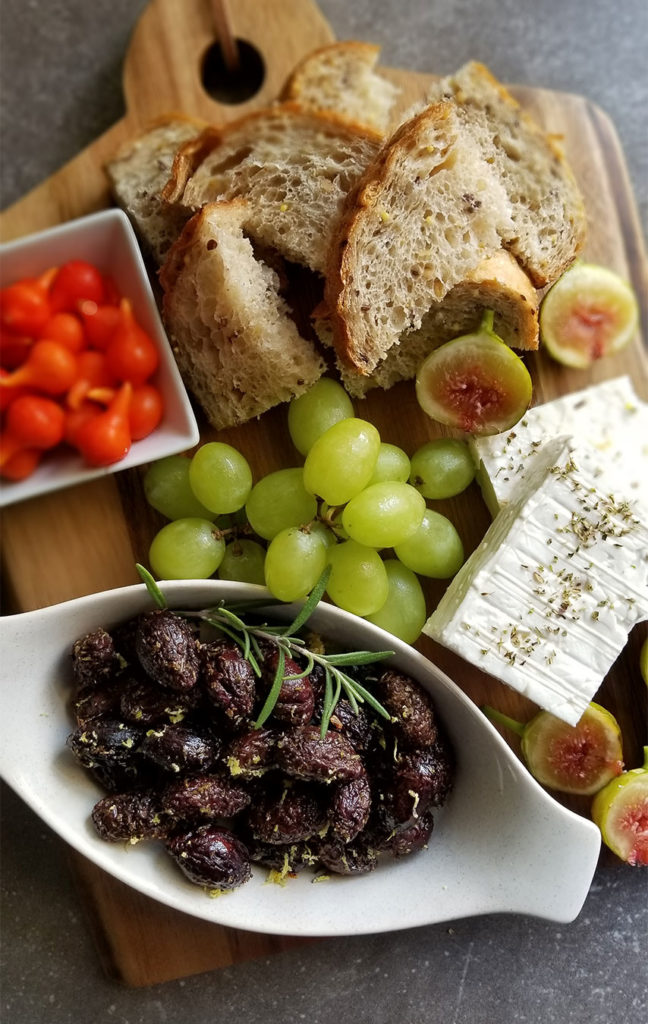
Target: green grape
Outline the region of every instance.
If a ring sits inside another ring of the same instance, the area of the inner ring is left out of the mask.
[[[213,518],[213,514],[194,495],[189,480],[190,459],[181,455],[172,455],[151,464],[145,474],[143,484],[145,496],[149,504],[167,518],[171,520],[189,517],[197,517],[207,519]]]
[[[444,516],[428,508],[424,514],[422,523],[414,535],[403,543],[395,547],[395,553],[402,563],[417,574],[439,579],[447,579],[454,575],[463,564],[464,554],[462,542],[453,524]]]
[[[374,472],[369,482],[371,484],[388,480],[393,481],[406,482],[410,475],[410,460],[404,450],[390,443],[381,442]]]
[[[366,487],[374,471],[380,445],[380,436],[377,429],[370,423],[358,418],[352,417],[338,421],[316,440],[307,455],[304,467],[304,484],[307,491],[317,495],[330,505],[344,504]]]
[[[387,631],[407,643],[412,644],[416,641],[426,620],[426,607],[424,594],[420,583],[415,573],[396,559],[387,559],[384,563],[388,579],[388,596],[383,606],[376,613],[366,616],[369,621]]]
[[[310,533],[320,539],[325,547],[329,547],[336,543],[338,539],[336,535],[331,528],[321,521],[316,520],[310,523],[309,528]]]
[[[303,469],[299,467],[279,470],[264,477],[253,487],[245,507],[248,520],[254,531],[266,540],[271,540],[282,530],[292,526],[308,524],[317,515],[317,502],[313,495],[307,492],[303,483]]]
[[[265,581],[268,588],[275,597],[282,601],[290,602],[302,599],[312,590],[326,567],[327,549],[319,537],[308,530],[291,527],[282,531],[273,538],[267,550],[265,562]]]
[[[376,550],[360,544],[353,540],[348,540],[330,547],[327,553],[331,571],[327,586],[327,594],[334,603],[345,610],[361,616],[369,615],[378,611],[386,601],[388,593],[388,580],[385,566]]]
[[[221,442],[210,442],[203,445],[194,455],[190,463],[189,478],[192,489],[199,500],[209,509],[218,515],[235,512],[244,506],[252,487],[252,476],[250,468],[244,456],[231,446]]]
[[[322,377],[304,394],[292,400],[288,409],[288,427],[291,438],[298,451],[305,456],[319,436],[335,423],[345,418],[353,417],[354,412],[351,400],[342,386],[332,378]]]
[[[463,441],[447,438],[441,438],[429,442],[418,449],[411,458],[411,473],[408,481],[426,498],[435,499],[449,498],[460,493],[468,487],[475,475],[475,466],[467,445]]]
[[[342,516],[342,525],[349,537],[367,546],[376,548],[393,547],[405,541],[415,533],[421,524],[425,510],[425,500],[415,488],[406,483],[395,481],[385,481],[370,485],[350,500],[344,509]]]
[[[223,580],[231,580],[261,585],[265,585],[264,566],[266,552],[264,547],[256,541],[245,539],[237,539],[226,545],[223,558],[218,570],[218,577]]]
[[[149,550],[149,560],[155,574],[162,579],[204,579],[210,577],[220,565],[225,551],[225,543],[211,521],[195,517],[190,517],[175,520],[165,525],[154,537]]]

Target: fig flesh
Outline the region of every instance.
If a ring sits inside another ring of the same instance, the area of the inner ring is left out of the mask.
[[[603,842],[622,860],[633,866],[648,866],[648,747],[644,747],[644,766],[625,772],[610,782],[596,794],[592,804],[592,818],[601,830]]]
[[[637,300],[630,285],[610,269],[591,263],[577,263],[567,270],[549,290],[542,301],[539,321],[541,342],[553,358],[562,364],[575,368],[587,368],[598,358],[618,352],[628,344],[637,330],[639,317]]]
[[[608,711],[592,701],[576,726],[569,725],[549,712],[540,711],[524,725],[488,707],[482,709],[492,720],[511,729],[520,735],[522,756],[531,773],[540,784],[557,791],[580,795],[593,795],[623,772],[621,731],[615,717]]]
[[[532,381],[525,364],[492,330],[493,312],[487,312],[478,331],[452,340],[433,350],[423,362],[416,376],[416,395],[421,408],[433,419],[448,426],[481,436],[498,433],[508,429],[518,422],[530,404],[532,393]]]

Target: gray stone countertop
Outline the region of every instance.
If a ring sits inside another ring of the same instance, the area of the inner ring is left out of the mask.
[[[648,874],[602,859],[581,915],[570,925],[557,925],[521,916],[489,916],[392,934],[329,940],[272,957],[144,990],[126,989],[103,976],[67,865],[65,846],[6,788],[2,811],[2,1019],[5,1024],[76,1024],[234,1021],[238,1024],[272,1024],[278,1022],[398,1024],[567,1024],[644,1024],[648,1017]],[[648,222],[648,77],[646,57],[648,5],[635,0],[467,0],[319,0],[338,38],[368,39],[382,44],[384,64],[445,74],[472,57],[486,62],[502,80],[585,94],[610,114],[622,141],[643,224]],[[123,114],[120,80],[122,56],[144,0],[1,0],[1,206],[9,205],[95,138]]]

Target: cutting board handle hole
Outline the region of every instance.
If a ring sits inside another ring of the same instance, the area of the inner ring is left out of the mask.
[[[254,96],[262,87],[266,72],[264,59],[255,46],[244,40],[237,39],[239,62],[238,67],[233,71],[228,70],[220,43],[217,41],[211,44],[204,53],[201,64],[201,80],[204,88],[208,95],[218,102],[233,105],[244,102]]]

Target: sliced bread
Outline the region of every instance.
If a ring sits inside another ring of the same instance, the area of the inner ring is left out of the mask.
[[[362,398],[369,390],[378,387],[386,390],[400,381],[414,378],[422,362],[433,349],[451,339],[478,330],[484,311],[494,310],[494,331],[512,348],[530,350],[538,348],[538,295],[528,277],[509,253],[504,250],[483,261],[463,282],[457,285],[439,302],[434,303],[423,319],[419,329],[403,334],[368,377],[336,360],[343,386],[352,397]],[[325,305],[321,304],[313,313],[313,324],[319,339],[326,345],[332,345],[331,327]]]
[[[427,102],[453,101],[466,132],[472,136],[502,181],[512,205],[512,227],[503,237],[504,243],[518,259],[538,288],[555,280],[574,260],[583,247],[586,234],[586,216],[583,198],[570,167],[555,138],[546,134],[485,66],[477,62],[469,62],[455,73],[434,84],[429,91]]]
[[[382,140],[380,134],[368,128],[354,125],[330,113],[308,111],[293,103],[285,103],[253,113],[222,128],[209,128],[179,151],[172,174],[163,194],[166,201],[180,204],[194,212],[206,203],[244,197],[248,200],[245,230],[255,242],[275,248],[288,260],[302,264],[320,273],[324,271],[333,234],[346,196],[378,151]]]
[[[128,215],[144,247],[156,264],[161,264],[171,244],[176,240],[188,218],[188,211],[178,205],[161,202],[161,192],[170,175],[176,153],[182,144],[196,137],[205,127],[204,122],[177,114],[155,121],[141,136],[123,146],[105,168],[115,201]]]
[[[366,171],[347,203],[330,256],[325,296],[331,316],[335,349],[342,362],[369,375],[405,332],[418,329],[433,303],[441,301],[456,285],[466,280],[484,259],[501,251],[501,237],[512,232],[510,204],[504,187],[472,136],[464,130],[455,103],[440,103],[425,109],[399,128]]]
[[[171,248],[159,275],[163,291],[163,315],[182,376],[201,405],[211,424],[218,429],[238,425],[309,389],[326,367],[313,345],[301,337],[278,290],[279,280],[274,270],[255,257],[251,243],[244,235],[242,226],[250,213],[244,200],[207,204],[188,222],[176,243]]]
[[[399,93],[396,86],[375,71],[381,47],[366,42],[352,41],[340,41],[318,49],[309,54],[294,70],[284,90],[284,99],[297,101],[305,108],[321,111],[329,110],[357,123],[367,125],[385,134],[391,121],[393,108]]]

